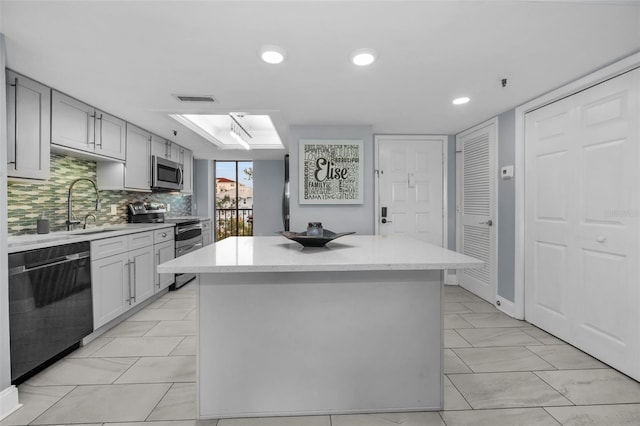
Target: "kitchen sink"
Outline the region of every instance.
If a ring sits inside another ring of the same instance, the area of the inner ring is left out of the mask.
[[[89,235],[108,232],[119,231],[123,229],[124,228],[114,227],[108,227],[104,228],[100,227],[102,228],[92,228],[80,230],[71,231],[70,230],[69,235]]]

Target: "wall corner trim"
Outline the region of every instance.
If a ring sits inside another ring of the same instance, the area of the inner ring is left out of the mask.
[[[0,392],[0,420],[6,417],[23,406],[19,403],[18,394],[18,388],[13,385],[1,391]]]

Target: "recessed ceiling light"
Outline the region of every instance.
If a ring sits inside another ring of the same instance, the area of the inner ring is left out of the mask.
[[[470,100],[470,98],[468,97],[460,97],[455,99],[451,102],[455,105],[460,105],[468,103]]]
[[[375,50],[370,48],[365,48],[361,49],[357,49],[352,53],[351,58],[352,63],[358,66],[367,66],[372,64],[377,58],[377,54]]]
[[[265,46],[260,49],[259,54],[260,58],[265,62],[269,64],[279,64],[283,62],[285,58],[285,53],[283,49],[278,46],[269,45],[271,46]]]

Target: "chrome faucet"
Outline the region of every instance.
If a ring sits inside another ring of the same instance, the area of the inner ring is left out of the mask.
[[[80,178],[73,181],[70,185],[68,192],[68,201],[67,199],[68,207],[68,217],[66,223],[68,231],[72,230],[74,225],[80,224],[82,222],[78,220],[73,220],[73,202],[72,191],[75,184],[80,181],[86,181],[90,182],[93,186],[96,194],[96,206],[95,210],[98,211],[101,207],[101,201],[99,195],[98,189],[96,183],[92,180],[85,178]],[[86,216],[85,218],[85,227],[86,225]]]
[[[86,229],[87,225],[87,222],[89,217],[93,217],[95,225],[96,223],[97,225],[97,220],[96,216],[92,213],[87,213],[89,214],[85,215],[83,229]]]

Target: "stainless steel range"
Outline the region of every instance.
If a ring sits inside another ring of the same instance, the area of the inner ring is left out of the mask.
[[[203,247],[202,230],[202,225],[200,219],[192,217],[173,217],[169,218],[165,218],[165,222],[170,223],[175,223],[175,257],[180,257]],[[192,273],[186,273],[184,274],[176,274],[174,288],[179,288],[195,278],[196,275]]]
[[[128,222],[133,223],[175,223],[175,257],[179,257],[199,249],[203,246],[202,233],[202,227],[200,219],[195,217],[166,217],[166,205],[159,203],[146,203],[138,202],[129,204],[128,215]],[[188,273],[186,274],[176,274],[175,279],[175,283],[169,289],[176,289],[181,287],[195,278],[195,274]]]

